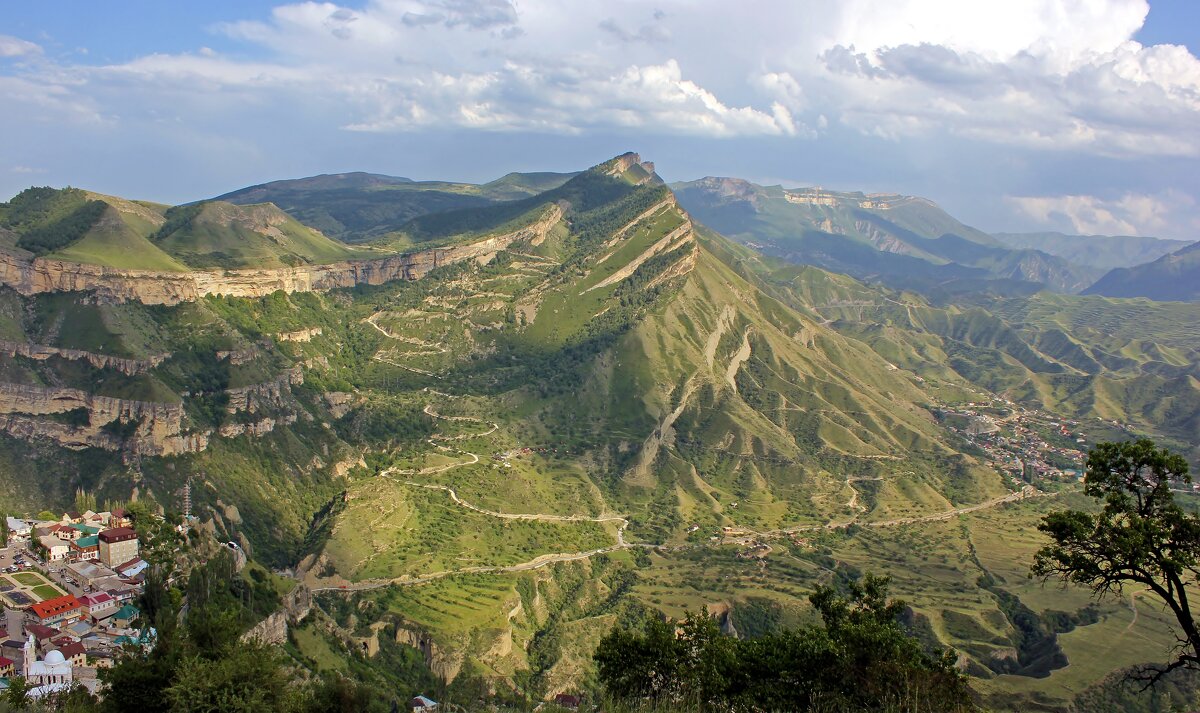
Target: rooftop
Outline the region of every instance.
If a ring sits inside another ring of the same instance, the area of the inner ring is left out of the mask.
[[[42,601],[31,606],[30,609],[37,616],[42,619],[80,608],[80,603],[75,596],[69,594]]]

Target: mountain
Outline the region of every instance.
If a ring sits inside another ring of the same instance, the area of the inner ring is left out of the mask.
[[[271,203],[240,206],[222,201],[207,201],[169,209],[164,215],[166,221],[151,238],[157,247],[194,269],[243,267],[272,268],[305,264],[321,264],[369,256],[369,252],[350,248],[302,224]]]
[[[786,189],[779,186],[764,187],[736,178],[709,178],[673,185],[682,205],[701,221],[733,239],[792,262],[815,265],[863,279],[883,281],[894,286],[927,289],[951,283],[998,281],[1037,283],[1061,292],[1076,292],[1091,283],[1100,272],[1038,250],[1013,250],[993,237],[957,221],[926,199],[890,194],[841,193],[816,188]]]
[[[299,179],[281,180],[249,187],[219,196],[215,199],[238,204],[273,203],[306,224],[331,237],[348,242],[364,242],[387,236],[411,220],[422,215],[456,209],[483,206],[502,201],[524,198],[559,186],[576,174],[543,173],[512,173],[483,185],[435,181],[416,182],[410,179],[363,173],[332,174]]]
[[[1149,263],[1129,268],[1118,268],[1111,271],[1085,290],[1083,294],[1094,294],[1115,297],[1142,297],[1162,301],[1200,301],[1200,243],[1194,243]]]
[[[1027,576],[1042,514],[1075,495],[1070,482],[1015,480],[1013,458],[968,435],[970,419],[993,419],[1008,439],[1048,439],[1058,467],[1073,467],[1077,440],[1150,433],[1173,445],[1200,439],[1199,306],[1067,295],[917,294],[766,256],[703,225],[641,157],[626,153],[567,178],[515,175],[489,184],[508,199],[420,214],[379,233],[415,251],[321,264],[332,242],[272,205],[211,201],[171,209],[111,198],[93,211],[125,210],[123,221],[183,269],[142,275],[31,255],[33,250],[63,250],[40,225],[73,226],[71,217],[97,199],[55,191],[0,207],[7,245],[0,264],[0,509],[17,514],[67,505],[79,488],[103,501],[137,499],[178,511],[186,484],[199,525],[280,573],[273,588],[312,591],[313,612],[292,622],[284,652],[297,668],[437,676],[460,701],[516,689],[533,700],[588,689],[596,641],[613,626],[707,610],[729,631],[749,635],[812,617],[806,599],[815,586],[884,573],[910,605],[905,621],[928,643],[953,646],[986,701],[996,709],[1063,708],[1115,669],[1149,661],[1172,640],[1158,611],[1114,600],[1090,609],[1087,590],[1045,588]],[[943,214],[894,204],[890,230],[917,245],[939,242],[916,234],[959,231],[961,243],[1003,250]],[[937,268],[935,258],[881,252]],[[238,261],[237,268],[209,267],[221,255]],[[355,177],[369,193],[381,178]],[[100,221],[86,214],[81,235]]]
[[[28,270],[28,259],[38,257],[56,264],[77,263],[92,266],[163,273],[182,273],[205,269],[273,268],[378,257],[377,251],[352,248],[302,224],[271,204],[239,206],[227,202],[212,201],[172,207],[103,195],[77,189],[30,188],[0,207],[0,234],[6,235],[10,260]]]
[[[1107,270],[1124,267],[1130,267],[1155,260],[1188,244],[1184,241],[1134,236],[1070,235],[1057,232],[1037,232],[1033,233],[992,233],[993,237],[1009,247],[1017,249],[1034,249],[1060,257],[1078,265]]]

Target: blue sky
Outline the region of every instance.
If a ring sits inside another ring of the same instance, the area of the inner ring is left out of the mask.
[[[981,229],[1147,234],[1194,239],[1200,236],[1200,3],[1133,0],[976,0],[969,4],[936,0],[746,1],[737,5],[699,0],[584,2],[577,0],[344,0],[340,3],[239,1],[91,3],[0,3],[0,132],[0,200],[30,185],[76,185],[132,197],[171,202],[193,200],[271,179],[359,169],[425,179],[488,180],[512,170],[576,170],[630,149],[653,161],[668,181],[729,174],[761,182],[924,195]]]

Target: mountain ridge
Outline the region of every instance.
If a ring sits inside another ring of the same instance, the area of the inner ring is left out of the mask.
[[[1095,270],[1072,265],[1063,259],[1036,250],[1010,250],[992,236],[957,221],[931,201],[913,196],[838,192],[815,188],[786,189],[779,186],[763,187],[743,179],[709,178],[673,185],[685,207],[719,232],[743,243],[794,262],[809,263],[899,287],[909,286],[927,289],[952,281],[1012,280],[1043,284],[1058,291],[1075,292],[1087,286],[1098,276]]]
[[[1143,297],[1159,301],[1178,301],[1193,302],[1200,301],[1200,242],[1196,242],[1163,256],[1151,262],[1129,268],[1115,268],[1085,290],[1082,294],[1094,294],[1115,297]]]

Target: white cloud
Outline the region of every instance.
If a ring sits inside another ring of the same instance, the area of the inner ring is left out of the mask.
[[[0,57],[17,57],[38,55],[42,53],[42,48],[37,44],[15,37],[0,34]]]
[[[724,3],[664,0],[656,11],[632,0],[572,6],[545,0],[368,0],[360,7],[313,1],[280,4],[266,20],[222,24],[220,31],[261,50],[253,60],[223,56],[205,48],[196,53],[147,55],[116,66],[61,68],[88,77],[85,89],[39,74],[37,81],[88,97],[111,94],[112,113],[159,93],[190,94],[192,103],[234,108],[204,93],[242,93],[253,105],[267,92],[282,101],[343,107],[333,125],[356,131],[410,131],[432,126],[457,126],[490,131],[526,130],[569,134],[603,128],[723,137],[783,135],[810,138],[838,124],[892,140],[949,133],[975,141],[1119,156],[1200,154],[1200,62],[1183,47],[1143,47],[1131,41],[1149,9],[1144,0],[982,0],[959,4],[930,0],[849,0],[835,5],[816,0],[739,11]]]
[[[820,140],[793,148],[774,143],[763,163],[790,151],[802,161],[812,155],[863,172],[865,184],[885,185],[884,170],[912,178],[926,148],[969,147],[974,166],[955,165],[958,171],[988,172],[1009,161],[1009,176],[1037,176],[1037,166],[1013,168],[1018,160],[1044,166],[1059,161],[1176,162],[1200,157],[1200,60],[1183,46],[1143,46],[1132,40],[1147,16],[1146,0],[843,0],[746,0],[738,6],[716,0],[610,0],[601,4],[545,0],[346,0],[280,2],[265,18],[220,24],[221,44],[141,56],[104,67],[81,55],[46,55],[32,42],[0,35],[0,54],[17,60],[0,63],[0,92],[11,126],[58,123],[60,136],[102,125],[105,134],[88,137],[96,145],[114,145],[119,134],[135,146],[143,131],[180,127],[190,144],[236,136],[251,145],[295,134],[298,147],[331,138],[361,146],[380,135],[441,130],[626,138],[717,137],[730,144],[739,139]],[[1082,174],[1058,190],[1074,196],[1159,193],[1115,178],[1102,188]],[[1071,210],[1083,223],[1149,225],[1132,206],[1087,218],[1085,201]],[[992,193],[1040,194],[1046,189],[1005,186]],[[787,175],[787,166],[748,169],[763,175]],[[967,158],[940,156],[941,168]],[[820,175],[820,167],[804,167],[805,175]],[[1194,182],[1178,190],[1200,194]]]
[[[1008,197],[1007,201],[1025,215],[1046,227],[1068,229],[1082,234],[1133,235],[1158,235],[1171,228],[1187,222],[1183,216],[1189,213],[1195,202],[1188,196],[1176,191],[1169,191],[1161,195],[1127,193],[1109,201],[1092,195],[1031,196]]]

